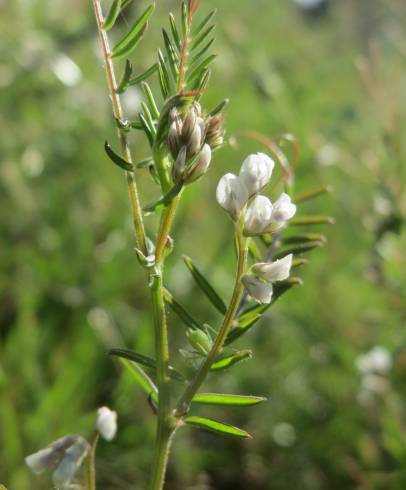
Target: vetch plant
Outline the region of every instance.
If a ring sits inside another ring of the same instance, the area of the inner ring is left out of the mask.
[[[207,173],[217,150],[225,144],[223,110],[227,103],[227,98],[210,111],[204,107],[201,99],[209,84],[210,67],[216,56],[211,54],[214,10],[195,25],[194,21],[199,5],[198,0],[182,2],[179,24],[170,13],[168,28],[163,28],[163,49],[157,50],[157,60],[143,73],[135,75],[130,57],[145,34],[155,6],[151,3],[133,24],[126,35],[111,49],[108,35],[122,10],[132,0],[114,0],[108,13],[104,16],[99,0],[92,0],[96,19],[110,97],[121,150],[117,153],[107,141],[104,148],[110,160],[124,171],[128,187],[135,234],[136,256],[146,275],[146,284],[150,290],[155,342],[155,358],[127,349],[111,349],[110,354],[118,358],[145,392],[157,421],[155,448],[148,490],[161,490],[164,486],[168,458],[173,438],[178,429],[186,425],[197,427],[222,435],[240,438],[251,437],[246,431],[221,421],[195,415],[192,408],[196,405],[251,406],[264,402],[265,398],[258,396],[199,392],[209,374],[215,375],[252,356],[249,349],[235,351],[230,345],[254,326],[274,301],[293,286],[302,284],[301,278],[291,276],[291,270],[308,261],[295,256],[323,245],[326,237],[316,233],[284,233],[292,226],[304,227],[332,222],[331,218],[323,216],[295,216],[297,203],[315,198],[328,189],[322,188],[291,198],[293,187],[293,167],[274,144],[265,145],[272,155],[261,153],[249,155],[242,163],[239,175],[227,173],[219,181],[216,193],[217,202],[229,215],[233,224],[237,255],[236,271],[230,300],[226,303],[204,275],[189,257],[184,257],[185,264],[201,292],[221,316],[216,327],[197,320],[182,306],[165,285],[165,261],[175,245],[170,233],[184,191]],[[185,343],[188,347],[180,350],[183,361],[181,369],[174,368],[166,311],[170,307],[185,325]],[[125,119],[119,96],[133,87],[138,85],[145,97],[136,121]],[[160,197],[151,203],[142,205],[136,175],[146,169],[151,174],[151,183],[157,187]],[[133,157],[128,138],[130,130],[144,133],[150,148],[150,155],[137,161]],[[97,433],[109,441],[115,432],[115,415],[105,408],[98,411]],[[281,166],[285,191],[274,201],[264,195],[277,163]],[[144,218],[147,213],[159,214],[158,230],[146,230]],[[121,81],[117,82],[114,63],[125,59]],[[91,475],[89,489],[95,489],[94,466],[92,462]],[[149,81],[157,78],[160,93],[155,93]],[[94,442],[89,450],[91,462],[94,457]],[[58,451],[52,447],[46,453]]]

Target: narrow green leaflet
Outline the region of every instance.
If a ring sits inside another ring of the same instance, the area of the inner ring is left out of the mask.
[[[175,43],[176,49],[177,47],[178,53],[181,49],[181,42],[176,23],[175,19],[172,13],[169,14],[170,27],[173,39]]]
[[[201,93],[205,91],[210,79],[211,75],[211,70],[209,69],[205,69],[202,73],[200,77],[198,77],[192,85],[192,90],[195,90]]]
[[[144,81],[142,83],[141,81],[141,86],[146,97],[148,104],[148,106],[154,119],[158,120],[160,114],[151,89],[148,83]]]
[[[262,316],[262,314],[258,313],[245,318],[240,319],[237,326],[231,329],[228,334],[225,341],[225,345],[228,345],[235,341],[244,334],[248,332],[260,319]]]
[[[141,102],[141,108],[142,108],[146,123],[147,123],[149,131],[152,136],[152,140],[154,140],[156,135],[156,129],[152,115],[148,106],[145,102]]]
[[[143,210],[146,212],[153,212],[164,207],[167,207],[171,202],[181,191],[183,187],[182,182],[178,182],[162,197],[156,201],[144,207]]]
[[[132,86],[138,84],[143,81],[147,79],[158,70],[158,63],[154,63],[154,64],[138,76],[130,80],[129,84]]]
[[[187,81],[192,81],[199,77],[205,70],[215,59],[217,56],[216,54],[212,54],[199,63],[196,67],[191,70],[187,77]]]
[[[273,259],[276,260],[285,257],[286,255],[293,254],[297,254],[307,252],[313,250],[313,249],[323,247],[326,243],[322,241],[310,241],[310,242],[298,244],[292,248],[286,249],[274,255]]]
[[[161,85],[163,85],[166,95],[167,98],[169,94],[173,92],[173,88],[170,76],[166,65],[164,56],[160,49],[159,51],[158,49],[159,68],[158,66],[159,71],[159,75],[161,79],[162,77]]]
[[[171,41],[168,34],[164,28],[162,31],[168,62],[174,81],[177,82],[178,76],[178,56],[176,50]]]
[[[131,375],[144,391],[147,395],[151,395],[155,402],[158,400],[158,390],[157,388],[151,379],[140,367],[137,363],[130,361],[126,359],[120,358],[119,360],[122,365],[128,370]]]
[[[104,147],[105,151],[113,163],[114,163],[121,168],[127,171],[132,171],[135,169],[134,168],[133,164],[128,162],[121,157],[116,153],[114,152],[106,140]]]
[[[215,290],[208,281],[194,264],[190,258],[186,256],[183,256],[183,259],[187,267],[191,273],[196,283],[208,298],[210,301],[217,309],[220,313],[225,314],[227,309],[224,302]]]
[[[119,59],[128,55],[136,46],[142,37],[147,27],[148,20],[152,14],[155,8],[154,3],[147,8],[141,16],[135,23],[127,34],[112,50],[112,59]]]
[[[154,144],[154,132],[149,123],[145,117],[142,113],[139,113],[139,118],[142,128],[144,131],[147,137],[149,143],[151,147],[152,148]]]
[[[200,34],[200,33],[208,24],[216,14],[217,13],[217,9],[214,9],[209,13],[197,27],[193,30],[192,35],[194,37]]]
[[[191,47],[191,51],[193,51],[199,47],[208,37],[215,27],[215,25],[211,25],[195,39],[192,43]]]
[[[198,323],[174,298],[170,292],[166,288],[164,291],[164,297],[165,301],[170,307],[175,314],[188,326],[193,329],[203,329]]]
[[[284,237],[281,240],[283,244],[289,244],[302,243],[315,242],[319,241],[324,243],[327,242],[327,238],[323,235],[318,233],[304,233],[302,234],[292,235]]]
[[[251,438],[250,434],[243,430],[233,426],[211,419],[203,417],[195,416],[189,416],[184,419],[184,422],[187,424],[216,433],[221,435],[230,436],[241,438]]]
[[[194,396],[192,403],[198,404],[211,405],[236,406],[249,406],[256,405],[263,402],[267,400],[267,399],[263,397],[253,396],[247,396],[227,394],[205,393],[199,393]]]
[[[183,37],[186,37],[188,21],[188,10],[185,1],[183,1],[182,4],[181,17],[181,21],[182,31]]]
[[[202,49],[191,58],[190,63],[192,65],[194,64],[201,58],[206,54],[215,41],[215,38],[212,38]]]
[[[119,94],[125,92],[128,88],[130,84],[130,81],[132,73],[132,65],[131,61],[127,59],[126,62],[125,68],[120,82],[115,92]]]
[[[244,360],[252,358],[252,350],[243,350],[227,355],[223,356],[216,360],[211,366],[210,371],[218,371],[229,368],[235,364]]]
[[[212,117],[218,114],[228,105],[229,101],[229,99],[227,98],[220,103],[211,111],[210,110],[209,116],[213,116]]]
[[[130,360],[137,363],[141,364],[155,372],[157,368],[155,360],[149,357],[131,350],[127,349],[111,349],[108,354],[118,357]],[[170,377],[179,381],[184,381],[185,377],[181,373],[171,366],[168,367],[168,373]]]
[[[307,259],[303,258],[296,258],[292,260],[292,266],[290,267],[294,268],[299,267],[308,263],[309,261]]]
[[[114,25],[120,12],[122,4],[122,0],[114,0],[103,24],[103,28],[107,31],[111,29]]]
[[[331,186],[324,186],[319,188],[318,188],[308,192],[304,192],[299,194],[295,196],[294,201],[295,202],[301,202],[310,200],[318,197],[326,193],[332,192],[332,190]]]
[[[300,226],[315,225],[328,224],[332,224],[336,223],[334,218],[330,216],[314,215],[310,215],[308,216],[296,217],[290,220],[289,224],[293,226]]]

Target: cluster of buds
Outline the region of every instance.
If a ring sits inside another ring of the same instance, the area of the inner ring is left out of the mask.
[[[228,212],[232,219],[236,222],[242,219],[243,225],[243,232],[245,236],[255,236],[267,233],[274,233],[282,229],[294,215],[297,207],[291,202],[291,197],[284,192],[273,204],[269,198],[258,194],[270,181],[274,167],[274,161],[268,156],[262,153],[249,155],[244,161],[238,176],[230,173],[223,176],[219,182],[216,195],[218,203]],[[256,264],[252,267],[251,272],[243,277],[244,284],[249,294],[260,303],[270,303],[273,291],[272,282],[288,279],[293,256],[289,255],[283,259],[273,262]]]
[[[168,135],[168,146],[174,161],[172,176],[175,183],[181,181],[187,184],[195,181],[207,172],[211,161],[212,150],[223,144],[223,116],[220,114],[203,118],[200,105],[196,101],[186,114],[183,120],[177,110],[173,109],[170,114],[170,125]]]
[[[251,268],[250,274],[246,274],[242,277],[242,281],[249,295],[254,299],[260,303],[271,303],[273,292],[273,283],[276,282],[286,280],[289,276],[293,258],[292,254],[290,254],[281,259],[271,262],[267,262],[254,264]]]
[[[59,488],[67,490],[73,488],[71,483],[81,465],[91,449],[91,446],[87,440],[80,435],[72,434],[63,437],[53,442],[46,447],[26,457],[25,461],[27,465],[34,473],[38,474],[48,470],[53,470],[52,478],[55,485]],[[97,412],[95,428],[97,434],[107,441],[111,441],[115,436],[117,428],[117,413],[106,407],[100,407]]]

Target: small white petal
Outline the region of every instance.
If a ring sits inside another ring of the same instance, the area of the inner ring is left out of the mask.
[[[377,373],[384,374],[389,371],[392,366],[392,359],[391,355],[387,349],[381,346],[374,346],[370,351],[365,354],[358,356],[356,363],[357,367],[360,372],[364,374],[373,373]]]
[[[63,456],[65,451],[81,436],[73,435],[67,435],[55,441],[46,447],[26,457],[25,462],[32,471],[37,474],[55,467],[59,462]]]
[[[210,165],[212,152],[210,147],[208,144],[204,144],[200,153],[192,167],[188,169],[184,180],[187,184],[195,181],[206,173]]]
[[[273,205],[273,210],[270,224],[267,231],[276,231],[282,228],[286,223],[290,219],[295,215],[296,211],[296,206],[292,203],[289,194],[283,193]]]
[[[99,433],[105,440],[110,441],[114,438],[117,430],[117,413],[111,410],[107,407],[102,407],[98,409],[97,413],[96,428]]]
[[[274,166],[274,162],[270,157],[263,153],[258,153],[247,156],[243,163],[240,172],[240,177],[247,188],[250,196],[252,196],[261,190],[266,185],[267,185],[271,177]]]
[[[64,456],[57,467],[53,474],[53,481],[56,486],[64,486],[68,485],[75,475],[76,472],[81,465],[90,448],[89,444],[82,436],[78,436],[77,441],[66,450]]]
[[[290,254],[285,257],[279,260],[269,263],[260,263],[256,264],[252,267],[252,271],[257,275],[263,279],[269,282],[283,281],[289,277],[292,261],[293,256],[294,255]]]
[[[271,283],[265,283],[255,276],[251,275],[245,275],[242,277],[242,281],[249,295],[257,301],[263,304],[267,304],[271,302],[273,292],[273,288]]]
[[[266,196],[257,195],[252,201],[248,207],[244,219],[244,234],[247,236],[252,236],[264,233],[271,221],[272,217],[273,206],[270,200]]]
[[[248,192],[242,181],[235,174],[227,173],[220,180],[217,187],[216,194],[217,201],[231,216],[234,221],[237,221],[243,208],[248,200]]]

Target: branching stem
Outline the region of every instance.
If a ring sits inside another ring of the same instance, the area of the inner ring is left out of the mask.
[[[246,266],[248,249],[247,244],[247,240],[243,235],[240,223],[236,225],[237,263],[237,269],[234,287],[232,296],[221,327],[210,351],[194,377],[190,382],[178,403],[174,413],[175,418],[180,418],[186,414],[189,409],[192,400],[197,391],[206,378],[211,366],[221,351],[239,305],[244,289],[241,279],[245,271]]]

